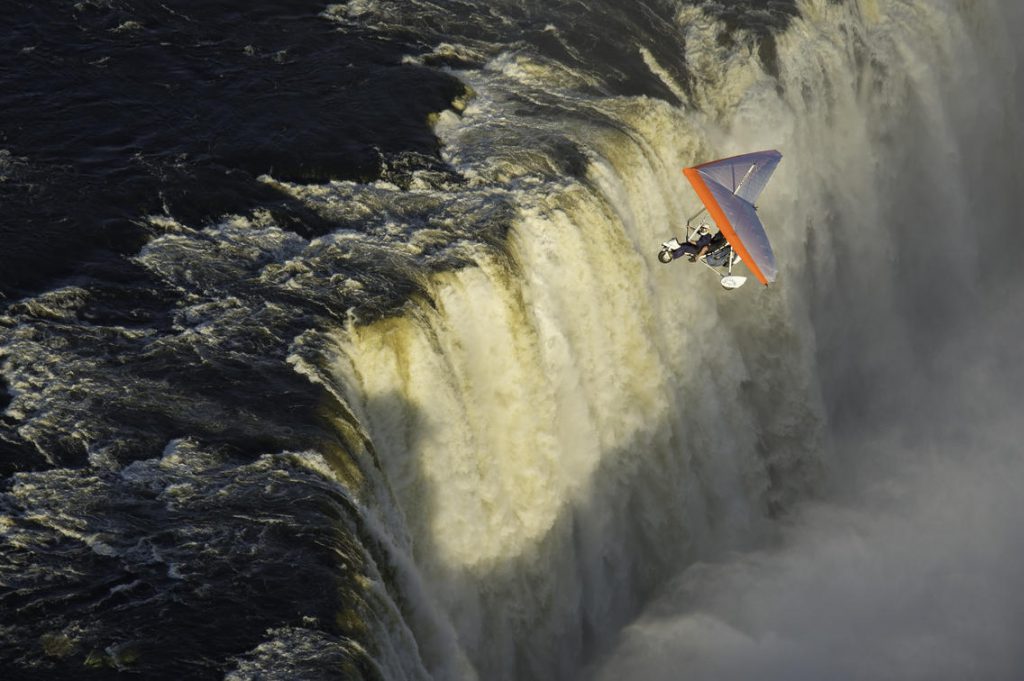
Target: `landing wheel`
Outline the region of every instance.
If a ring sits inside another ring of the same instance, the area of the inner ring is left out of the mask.
[[[673,259],[672,253],[667,249],[659,252],[658,258],[660,262],[665,263],[672,263]]]

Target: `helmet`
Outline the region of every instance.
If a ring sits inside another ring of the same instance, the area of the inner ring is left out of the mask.
[[[698,229],[698,233],[702,235],[705,235],[709,233],[710,229],[708,225],[708,224],[705,223],[700,225]]]

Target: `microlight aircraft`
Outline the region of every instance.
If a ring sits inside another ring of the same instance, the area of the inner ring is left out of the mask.
[[[733,266],[742,261],[761,284],[766,286],[775,281],[777,270],[774,255],[764,227],[757,213],[755,204],[782,157],[777,150],[765,150],[717,160],[683,169],[683,173],[690,182],[703,205],[702,210],[687,220],[687,243],[697,236],[709,233],[707,224],[703,221],[694,226],[697,220],[706,214],[710,216],[718,228],[705,253],[698,256],[701,262],[719,275],[722,286],[727,289],[734,289],[745,284],[746,277],[733,274]],[[659,260],[665,264],[687,253],[685,246],[674,238],[662,244]]]

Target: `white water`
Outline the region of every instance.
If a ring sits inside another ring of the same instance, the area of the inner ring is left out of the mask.
[[[782,92],[745,47],[719,46],[716,26],[693,7],[679,10],[689,67],[697,74],[694,111],[644,99],[597,99],[576,94],[580,76],[516,53],[503,54],[482,71],[461,74],[478,93],[461,119],[447,113],[437,125],[451,162],[480,186],[513,198],[521,210],[506,255],[478,249],[477,266],[427,281],[431,300],[410,304],[404,317],[349,329],[338,338],[337,375],[380,458],[397,508],[378,511],[407,566],[398,570],[425,670],[436,678],[570,678],[656,595],[649,609],[587,673],[607,678],[747,678],[756,670],[774,678],[1008,678],[1016,664],[1010,625],[1020,626],[1021,536],[1012,523],[1021,509],[1013,492],[1023,476],[1009,437],[1013,430],[991,359],[1010,360],[1018,334],[999,303],[985,315],[950,314],[981,294],[983,247],[962,226],[981,217],[997,235],[1011,215],[982,202],[992,187],[968,183],[981,144],[1020,144],[1002,112],[1017,103],[1001,87],[1012,60],[994,3],[815,1],[779,43]],[[654,251],[694,208],[678,168],[715,155],[773,147],[785,157],[759,206],[781,260],[778,286],[727,293],[699,269],[658,264]],[[554,178],[551,161],[533,141],[558,138],[578,143],[589,159],[586,182]],[[981,328],[992,338],[984,359],[947,373],[950,358],[964,356],[970,331]],[[562,108],[565,118],[518,117],[506,92]],[[950,433],[962,440],[947,448],[932,437],[937,425],[969,409],[976,419]],[[769,511],[792,507],[811,492],[828,497],[778,524]],[[956,242],[959,248],[894,249],[892,238],[906,246],[926,238]],[[1000,177],[1013,177],[1009,163],[999,162]]]

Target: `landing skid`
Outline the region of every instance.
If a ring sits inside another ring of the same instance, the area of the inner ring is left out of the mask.
[[[746,281],[746,277],[735,275],[726,275],[721,277],[720,282],[724,289],[733,290],[743,285]]]

